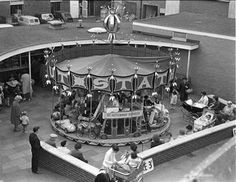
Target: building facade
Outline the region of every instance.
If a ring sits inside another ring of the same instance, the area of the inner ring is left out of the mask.
[[[103,6],[108,6],[110,5],[112,1],[110,0],[1,0],[0,3],[0,16],[9,17],[15,14],[33,15],[37,13],[52,13],[56,11],[61,11],[70,12],[73,18],[78,18],[81,16],[85,17],[85,18],[89,16],[100,16],[100,13]]]
[[[156,17],[158,16],[176,14],[183,12],[188,12],[195,13],[218,16],[223,17],[235,18],[234,14],[235,8],[235,1],[233,0],[194,0],[189,1],[183,0],[157,0],[153,1],[143,0],[123,0],[123,2],[126,8],[126,12],[130,14],[134,14],[137,19]]]
[[[70,12],[73,18],[78,18],[81,16],[86,17],[90,16],[94,16],[98,17],[102,16],[102,8],[105,6],[110,6],[113,1],[119,7],[119,13],[122,17],[125,14],[134,15],[136,19],[139,19],[155,17],[165,15],[177,14],[183,12],[188,12],[218,16],[224,17],[235,18],[235,0],[194,0],[190,1],[180,0],[157,0],[153,1],[147,0],[0,0],[0,16],[8,17],[14,14],[18,14],[33,15],[36,13],[47,13],[57,11],[63,11]]]

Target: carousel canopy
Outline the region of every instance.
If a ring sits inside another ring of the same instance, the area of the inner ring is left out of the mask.
[[[160,62],[160,69],[157,71],[163,71],[168,68],[169,61],[169,56],[165,56],[157,58],[146,58],[123,56],[111,54],[106,55],[79,58],[73,59],[68,62],[69,61],[64,61],[57,64],[57,66],[59,69],[67,71],[67,64],[71,65],[71,71],[80,74],[87,74],[88,72],[87,68],[90,67],[92,68],[91,73],[97,75],[102,76],[106,76],[111,75],[111,72],[113,68],[115,70],[114,75],[123,76],[134,74],[134,69],[135,67],[139,67],[138,74],[149,74],[154,72],[155,70],[156,61]]]

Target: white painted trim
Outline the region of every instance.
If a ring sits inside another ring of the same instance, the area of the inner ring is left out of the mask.
[[[186,78],[189,79],[189,74],[190,62],[191,52],[192,51],[188,50],[188,54],[187,65],[187,69]]]
[[[172,31],[184,33],[196,35],[211,37],[215,38],[224,39],[235,41],[236,41],[236,37],[223,35],[219,34],[210,33],[197,31],[191,30],[189,30],[177,28],[162,26],[155,25],[151,24],[142,23],[138,22],[133,22],[133,26],[136,25],[134,26],[139,26],[149,28],[159,29],[162,30]]]
[[[158,146],[142,152],[140,153],[139,154],[140,157],[144,159],[156,154],[157,153],[161,152],[179,145],[185,143],[189,142],[198,138],[202,137],[211,133],[213,133],[233,126],[236,127],[236,120],[219,125],[215,126],[211,128],[205,129],[201,131],[188,135],[184,136],[180,138],[174,139],[174,140]]]
[[[65,161],[79,168],[80,168],[85,171],[92,174],[92,175],[97,176],[98,172],[99,174],[99,169],[78,159],[68,154],[66,154],[60,151],[56,148],[49,145],[43,141],[41,141],[41,147],[48,152],[57,157],[60,158]]]
[[[62,46],[62,44],[66,46],[79,44],[84,45],[89,44],[93,44],[93,41],[91,40],[82,40],[78,41],[71,41],[57,42],[44,44],[36,45],[29,45],[26,47],[13,50],[8,51],[10,52],[3,53],[0,56],[0,62],[12,56],[27,52],[41,49],[45,49],[51,47],[57,47]],[[175,43],[170,43],[164,42],[158,41],[160,42],[155,42],[139,40],[132,40],[131,39],[130,44],[135,45],[135,44],[140,45],[149,45],[161,47],[169,47],[182,49],[189,50],[193,50],[198,48],[200,46],[198,45],[193,45],[193,46]],[[95,44],[109,44],[109,41],[105,40],[95,40]],[[128,44],[128,41],[126,40],[115,40],[114,43],[117,44]]]
[[[227,105],[227,100],[226,100],[222,98],[218,98],[220,103],[225,104],[223,105]],[[207,95],[208,97],[212,99],[214,95]],[[232,105],[235,109],[236,108],[236,104],[233,103]]]

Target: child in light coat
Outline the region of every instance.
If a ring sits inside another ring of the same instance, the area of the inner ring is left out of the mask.
[[[29,125],[29,117],[27,116],[27,112],[25,111],[23,111],[21,117],[20,118],[23,129],[23,133],[25,133],[28,125]]]
[[[177,90],[174,89],[172,92],[171,97],[170,103],[172,107],[175,106],[176,106],[178,98],[178,94]]]

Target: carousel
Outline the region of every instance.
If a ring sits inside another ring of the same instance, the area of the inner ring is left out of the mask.
[[[164,89],[175,76],[176,64],[170,61],[174,58],[168,55],[159,59],[154,58],[152,59],[138,58],[136,57],[111,54],[75,58],[58,62],[53,54],[49,54],[47,49],[45,55],[47,69],[46,84],[52,84],[53,100],[53,106],[51,118],[51,125],[58,133],[72,140],[94,145],[108,146],[114,143],[121,145],[126,145],[132,141],[138,144],[150,141],[153,135],[157,133],[161,135],[168,131],[171,123],[168,110],[164,106],[161,101],[161,93]],[[104,26],[108,33],[108,40],[111,47],[115,38],[115,32],[119,30],[119,19],[113,10],[104,20]],[[57,95],[58,99],[54,99]]]

